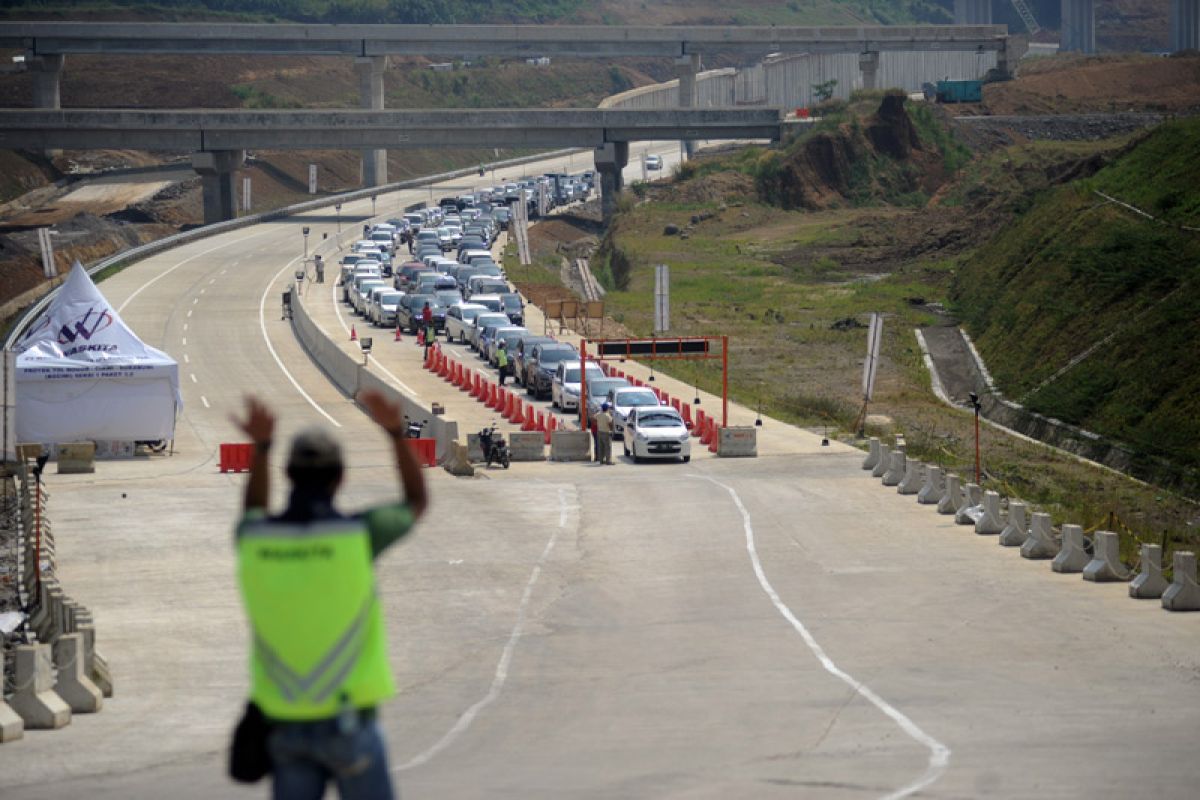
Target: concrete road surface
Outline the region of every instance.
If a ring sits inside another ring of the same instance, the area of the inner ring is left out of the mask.
[[[1200,615],[1175,615],[1127,598],[1125,585],[1095,585],[1055,573],[887,489],[858,468],[863,455],[767,419],[757,460],[699,459],[689,464],[519,464],[460,480],[430,469],[433,507],[413,537],[384,556],[377,567],[400,694],[381,711],[395,777],[407,798],[560,798],[1193,797],[1200,778]],[[247,391],[264,396],[283,417],[274,466],[280,466],[288,432],[314,421],[336,426],[351,459],[343,504],[347,509],[392,497],[397,489],[384,438],[305,356],[278,315],[278,299],[302,247],[299,225],[312,224],[317,239],[337,226],[333,214],[315,213],[195,242],[126,270],[100,287],[139,334],[180,361],[185,401],[174,456],[101,463],[93,476],[47,476],[61,577],[69,594],[95,609],[99,647],[112,664],[117,692],[101,712],[0,748],[0,797],[130,799],[266,796],[266,786],[238,789],[224,779],[224,748],[246,693],[247,635],[233,581],[232,533],[243,478],[217,472],[217,446],[238,439],[228,420]],[[396,378],[427,392],[427,377],[401,353],[388,363]],[[369,200],[343,206],[342,225],[361,227]],[[327,304],[321,324],[337,325]]]

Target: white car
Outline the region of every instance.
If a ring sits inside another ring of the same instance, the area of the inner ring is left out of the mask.
[[[650,389],[643,387],[627,387],[610,390],[605,400],[610,404],[612,410],[614,439],[618,439],[622,437],[627,418],[635,408],[657,407],[661,405],[659,398]]]
[[[651,154],[645,156],[645,168],[648,170],[661,170],[663,165],[661,157],[657,155]]]
[[[551,386],[551,405],[565,410],[578,409],[581,390],[580,380],[581,376],[580,361],[575,359],[568,361],[562,361],[558,363]],[[587,376],[589,380],[606,377],[597,362],[588,361],[587,366]]]
[[[498,328],[489,340],[488,351],[485,355],[486,360],[490,366],[498,367],[498,351],[500,342],[503,341],[508,350],[510,366],[516,347],[516,341],[521,335],[529,333],[528,329],[518,326],[503,326]]]
[[[372,290],[379,287],[390,288],[382,278],[372,278],[361,281],[351,295],[352,306],[356,314],[361,316],[365,316],[369,297]]]
[[[672,459],[679,458],[685,463],[690,462],[690,434],[679,412],[668,406],[633,408],[627,417],[623,433],[624,453],[637,463],[645,459],[667,458]]]
[[[478,315],[475,319],[472,326],[467,332],[467,339],[472,349],[479,351],[480,345],[480,335],[483,329],[489,326],[507,326],[511,324],[506,314],[495,312],[485,312]]]
[[[490,310],[484,305],[468,303],[461,303],[447,308],[445,330],[448,341],[456,341],[466,344],[468,331],[473,327],[475,318],[482,313],[486,313]]]
[[[398,304],[404,293],[393,289],[389,289],[377,295],[371,307],[371,319],[377,325],[390,328],[396,326],[396,319]]]

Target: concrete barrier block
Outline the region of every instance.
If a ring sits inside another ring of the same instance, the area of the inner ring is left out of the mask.
[[[110,668],[106,660],[98,651],[93,651],[91,669],[88,675],[95,685],[102,691],[103,697],[108,698],[113,697],[114,685]]]
[[[1081,525],[1066,524],[1062,525],[1062,548],[1052,562],[1051,566],[1053,571],[1066,574],[1079,573],[1090,563],[1091,559],[1086,550],[1086,540]]]
[[[891,464],[882,477],[882,484],[885,486],[898,486],[905,474],[906,470],[906,456],[904,452],[900,451],[895,451],[890,454],[889,460]]]
[[[756,438],[757,428],[753,426],[729,426],[719,429],[719,434],[717,452],[718,457],[757,457],[757,451]]]
[[[1001,516],[1000,507],[1000,498],[997,492],[991,491],[986,491],[983,497],[982,512],[975,524],[975,533],[982,535],[999,535],[1004,529],[1004,522]]]
[[[11,742],[22,738],[24,734],[24,721],[4,700],[0,698],[0,743]]]
[[[877,478],[881,478],[890,466],[891,452],[887,445],[880,443],[880,454],[879,459],[871,471],[871,476]]]
[[[96,447],[93,441],[82,442],[62,443],[58,444],[57,469],[58,474],[82,474],[95,472],[95,455]]]
[[[1167,587],[1162,596],[1162,606],[1166,609],[1176,611],[1200,611],[1200,586],[1197,582],[1197,570],[1195,553],[1188,551],[1176,551],[1173,555],[1173,582]]]
[[[880,441],[877,437],[871,437],[869,441],[869,446],[868,453],[861,465],[862,469],[867,470],[872,470],[878,463],[881,456]]]
[[[945,478],[945,489],[943,495],[937,506],[937,513],[945,515],[955,514],[962,500],[963,491],[961,485],[961,477],[955,474],[948,474]]]
[[[1161,597],[1169,585],[1163,573],[1162,562],[1162,546],[1151,544],[1142,544],[1140,558],[1141,566],[1139,574],[1134,577],[1129,588],[1130,597],[1137,599],[1157,599]]]
[[[103,706],[103,694],[85,673],[85,648],[82,635],[78,633],[69,633],[60,637],[53,646],[53,658],[57,671],[54,691],[69,706],[72,713],[97,713]]]
[[[468,454],[468,446],[460,443],[453,443],[449,448],[446,458],[442,462],[444,469],[452,475],[459,477],[472,477],[475,471]],[[477,435],[471,434],[476,437],[476,446],[478,447]],[[482,456],[478,459],[482,461]]]
[[[1024,558],[1035,560],[1047,559],[1052,558],[1060,552],[1061,546],[1052,528],[1050,515],[1041,512],[1032,514],[1030,527],[1027,539],[1021,546],[1020,554]]]
[[[924,483],[916,498],[918,504],[939,504],[945,493],[945,473],[939,465],[925,464],[925,478]]]
[[[482,462],[484,458],[480,441],[479,435],[474,433],[468,433],[467,438],[466,451],[468,460],[473,463],[478,462]]]
[[[1097,531],[1094,538],[1093,555],[1091,560],[1084,568],[1082,575],[1084,580],[1099,582],[1118,582],[1131,580],[1132,574],[1121,561],[1119,555],[1119,537],[1117,533],[1108,531]]]
[[[591,461],[591,456],[590,452],[591,440],[590,434],[586,431],[578,431],[556,430],[551,435],[550,461]]]
[[[903,478],[897,486],[898,493],[902,495],[915,495],[919,493],[924,480],[924,476],[922,472],[922,463],[915,461],[907,461],[905,468],[905,473]]]
[[[511,460],[515,462],[520,461],[542,461],[546,459],[545,452],[544,433],[536,432],[513,432],[510,437],[510,444]]]
[[[26,729],[59,729],[70,723],[71,709],[52,689],[54,680],[50,646],[45,644],[32,645],[20,645],[16,647],[15,674],[15,690],[8,702],[11,707],[23,720]]]
[[[955,520],[957,524],[974,526],[983,513],[983,490],[977,484],[968,483],[964,486],[961,505],[956,509]]]
[[[1019,501],[1010,501],[1009,506],[1007,523],[1001,532],[998,542],[1001,546],[1013,547],[1022,545],[1028,537],[1027,505]]]

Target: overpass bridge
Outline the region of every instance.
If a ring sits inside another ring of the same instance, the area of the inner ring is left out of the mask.
[[[772,52],[859,53],[864,86],[874,88],[881,51],[934,51],[997,52],[1000,69],[1006,70],[1019,54],[1009,52],[1009,38],[1004,25],[806,26],[387,25],[53,22],[0,22],[0,46],[25,50],[25,65],[34,77],[34,108],[60,108],[60,82],[66,56],[74,54],[232,54],[354,57],[359,72],[361,107],[384,110],[383,77],[389,55],[418,55],[460,58],[550,56],[586,58],[672,57],[680,83],[679,104],[683,109],[696,106],[696,78],[703,56],[727,52],[760,57]],[[386,149],[363,150],[364,182],[369,186],[387,183]]]
[[[234,174],[248,149],[374,149],[416,147],[494,147],[519,148],[594,147],[603,195],[609,203],[620,188],[620,172],[627,162],[630,141],[717,139],[781,139],[786,128],[779,110],[771,108],[649,110],[615,109],[569,109],[411,110],[407,111],[339,110],[0,110],[0,149],[78,149],[111,148],[193,152],[193,165],[203,178],[206,224],[235,217]]]

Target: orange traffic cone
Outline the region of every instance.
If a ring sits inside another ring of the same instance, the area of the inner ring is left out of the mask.
[[[350,341],[352,342],[357,341],[358,337],[357,338],[356,328],[352,324],[350,334]]]
[[[710,418],[710,423],[712,434],[708,447],[710,452],[717,453],[718,451],[720,435],[720,429],[717,425],[714,418]]]
[[[522,431],[529,432],[537,431],[538,430],[535,412],[531,405],[526,405],[524,419],[521,427]]]
[[[711,418],[705,416],[703,411],[699,411],[699,417],[700,421],[698,426],[700,430],[700,444],[707,445],[710,443],[712,434],[711,431]]]
[[[398,342],[402,341],[402,329],[398,324],[395,330],[394,342]]]
[[[425,334],[424,327],[418,330],[416,342],[417,346],[424,346],[425,342]]]

